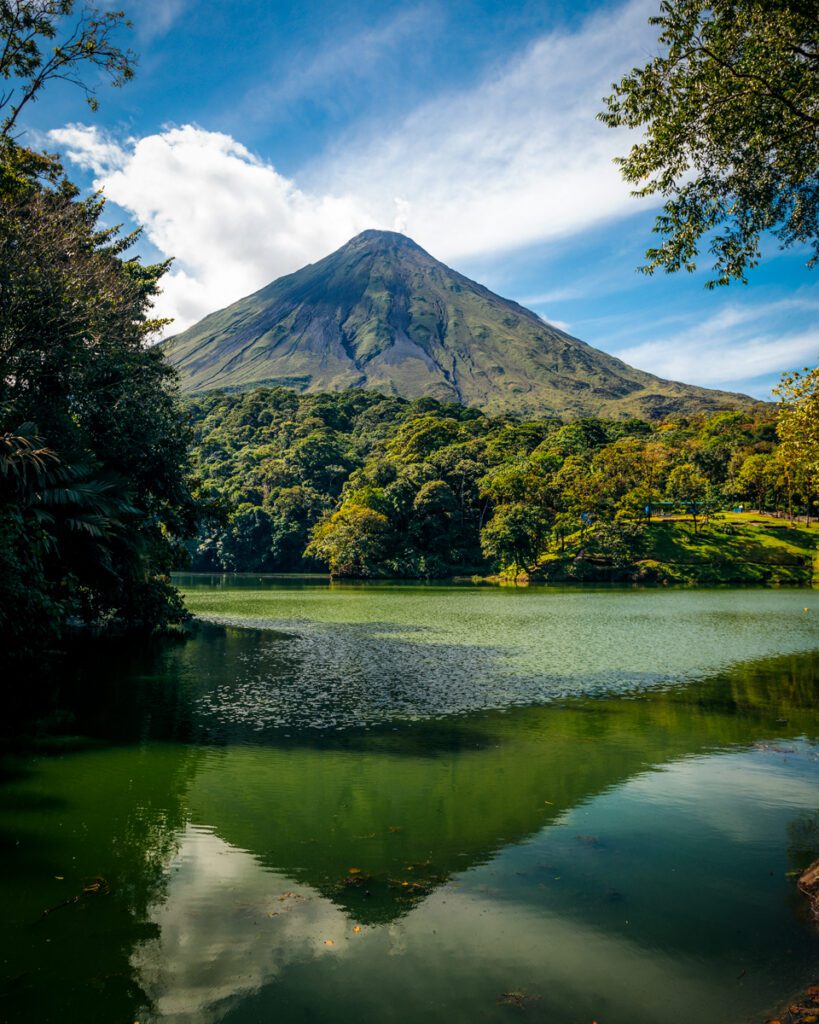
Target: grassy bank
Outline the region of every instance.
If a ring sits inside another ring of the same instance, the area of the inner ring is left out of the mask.
[[[621,581],[696,584],[819,585],[819,526],[788,523],[782,519],[751,513],[725,513],[704,524],[698,523],[696,531],[689,517],[656,521],[647,525],[644,551],[633,562],[586,555],[579,534],[570,538],[562,555],[546,556],[528,578],[534,581]]]

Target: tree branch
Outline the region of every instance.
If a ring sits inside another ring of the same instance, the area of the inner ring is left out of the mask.
[[[700,50],[721,67],[726,70],[736,79],[750,81],[755,81],[761,85],[767,95],[781,103],[799,118],[814,126],[819,127],[819,118],[813,116],[802,110],[786,97],[772,87],[762,76],[749,72],[740,72],[728,61],[720,57],[712,50],[700,41],[698,41]]]

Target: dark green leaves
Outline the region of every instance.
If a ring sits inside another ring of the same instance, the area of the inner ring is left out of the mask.
[[[636,196],[660,195],[666,200],[653,229],[663,240],[647,250],[644,272],[694,270],[699,252],[706,247],[714,261],[708,287],[745,280],[746,272],[760,261],[760,235],[773,230],[783,246],[807,245],[810,267],[819,259],[819,5],[801,0],[662,0],[660,14],[650,21],[659,27],[660,54],[616,83],[599,118],[609,125],[641,129],[644,135],[619,162],[625,180],[634,184]]]

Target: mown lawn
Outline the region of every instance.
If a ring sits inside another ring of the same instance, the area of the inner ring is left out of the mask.
[[[643,562],[659,563],[670,568],[672,576],[708,582],[730,581],[765,582],[810,582],[818,570],[819,530],[817,526],[792,525],[780,519],[748,513],[727,513],[701,526],[695,534],[691,519],[653,522],[649,527],[648,549]]]

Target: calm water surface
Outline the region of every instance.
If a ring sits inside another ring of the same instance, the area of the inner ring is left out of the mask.
[[[761,1020],[816,976],[819,941],[792,875],[819,854],[819,760],[817,698],[819,593],[808,591],[497,590],[466,586],[329,586],[323,582],[182,577],[190,608],[208,620],[189,643],[158,651],[85,651],[7,744],[0,787],[0,1022],[394,1022],[539,1021],[552,1024],[726,1024]]]

